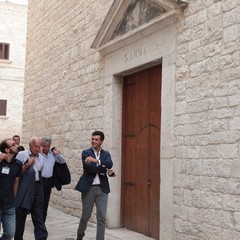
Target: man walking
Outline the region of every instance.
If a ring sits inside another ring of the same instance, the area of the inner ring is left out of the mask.
[[[94,131],[92,135],[91,143],[92,147],[83,151],[82,156],[83,169],[84,171],[82,176],[81,176],[75,189],[81,192],[82,196],[82,214],[79,225],[77,235],[77,240],[82,240],[85,234],[85,231],[87,227],[87,224],[91,216],[94,204],[96,205],[97,213],[97,227],[96,240],[104,240],[106,215],[108,198],[108,193],[110,192],[110,188],[107,174],[107,170],[112,168],[113,164],[110,153],[106,151],[101,148],[104,140],[104,133],[100,131]]]
[[[15,198],[18,187],[20,174],[22,169],[22,163],[14,157],[18,151],[18,146],[12,139],[6,139],[1,142],[0,149],[2,153],[0,159],[0,224],[2,223],[3,230],[3,234],[0,238],[2,240],[9,240],[13,238],[15,232],[15,228],[16,224],[15,223],[16,219],[15,208]]]
[[[42,153],[44,163],[42,173],[42,178],[44,190],[44,200],[43,211],[43,215],[44,223],[46,220],[48,207],[52,188],[54,187],[54,176],[53,178],[54,172],[54,167],[56,163],[60,164],[62,166],[66,164],[65,158],[64,157],[56,147],[55,147],[51,150],[50,151],[51,145],[51,139],[49,138],[43,137],[45,138],[42,138]],[[65,176],[61,176],[62,179]]]
[[[23,165],[22,169],[23,175],[21,176],[19,188],[16,199],[17,201],[16,229],[14,240],[23,240],[25,225],[27,214],[31,213],[31,216],[34,227],[35,240],[47,240],[48,233],[43,219],[43,204],[44,198],[43,185],[41,179],[41,172],[43,168],[43,158],[41,154],[39,154],[41,149],[41,139],[38,137],[33,137],[29,144],[29,150],[21,151],[18,154],[16,158],[22,161]]]

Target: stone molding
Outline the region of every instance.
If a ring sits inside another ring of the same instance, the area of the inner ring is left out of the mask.
[[[112,35],[117,27],[119,23],[122,19],[128,7],[133,1],[125,1],[114,1],[111,8],[108,13],[101,27],[92,44],[91,48],[97,49],[103,56],[113,52],[120,48],[132,43],[157,31],[171,25],[176,22],[181,14],[183,5],[182,4],[183,1],[173,1],[155,0],[154,2],[166,10],[166,12],[146,23],[140,26],[135,29],[130,31],[123,35],[117,37],[111,40]]]
[[[0,63],[7,64],[11,64],[12,62],[13,61],[2,59],[0,59]]]

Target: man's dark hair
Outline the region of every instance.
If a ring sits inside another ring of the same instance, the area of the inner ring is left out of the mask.
[[[92,137],[93,136],[99,135],[100,136],[100,140],[103,141],[105,137],[103,132],[101,131],[95,131],[92,133]]]
[[[12,140],[10,139],[4,139],[3,141],[2,139],[0,146],[0,150],[2,153],[6,153],[5,150],[7,148],[9,148],[9,144],[8,146],[7,141]]]
[[[14,135],[12,138],[13,141],[15,137],[18,137],[20,140],[20,136],[18,135]]]

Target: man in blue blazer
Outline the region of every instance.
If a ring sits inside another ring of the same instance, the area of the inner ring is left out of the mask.
[[[112,168],[113,164],[110,153],[106,151],[101,148],[104,140],[104,133],[100,131],[96,131],[92,133],[92,137],[91,141],[92,147],[83,151],[82,156],[83,169],[84,171],[77,184],[75,189],[81,192],[82,196],[82,215],[79,224],[77,235],[77,240],[82,240],[85,234],[85,231],[87,227],[87,224],[91,216],[94,204],[96,205],[97,215],[97,227],[96,240],[104,240],[106,215],[107,208],[108,194],[110,190],[107,173],[108,169]]]

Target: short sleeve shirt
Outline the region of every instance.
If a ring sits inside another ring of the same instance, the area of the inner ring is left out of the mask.
[[[20,177],[21,172],[22,168],[22,164],[21,161],[20,161],[15,158],[14,157],[10,163],[6,162],[8,161],[2,160],[0,163],[0,211],[8,210],[9,209],[15,206],[14,186],[15,181],[16,177]]]

